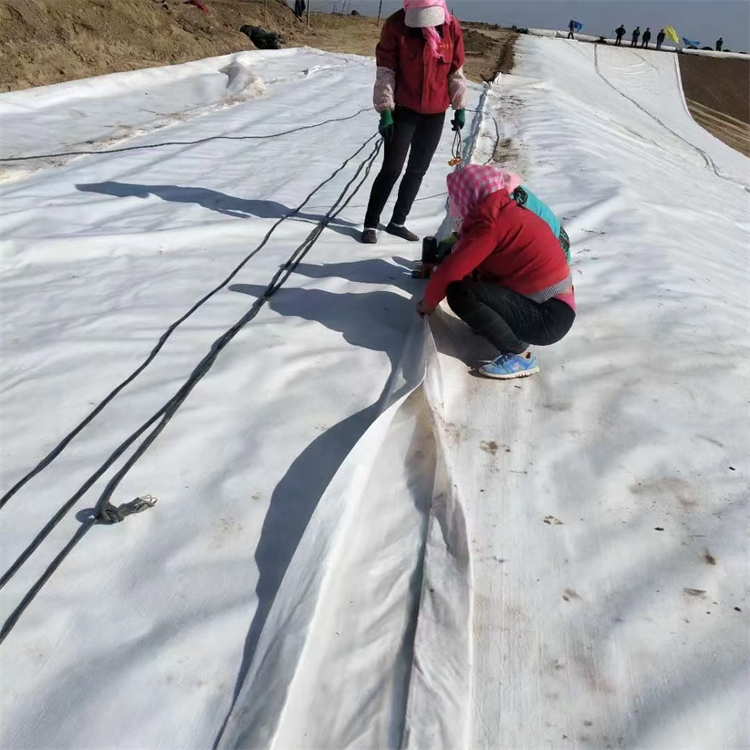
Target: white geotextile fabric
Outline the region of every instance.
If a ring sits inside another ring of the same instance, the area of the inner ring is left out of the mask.
[[[504,384],[472,378],[468,368],[492,353],[444,308],[425,326],[413,313],[423,285],[407,273],[420,248],[383,235],[375,248],[354,243],[372,177],[278,293],[227,349],[116,493],[118,503],[148,492],[160,498],[157,506],[116,526],[93,528],[44,587],[2,646],[2,746],[15,748],[628,747],[748,747],[747,697],[748,215],[747,160],[698,129],[683,106],[674,58],[528,37],[519,40],[517,73],[495,83],[473,125],[473,160],[501,159],[562,217],[571,237],[580,317],[564,342],[538,352],[543,372],[528,381]],[[4,491],[143,360],[165,328],[226,275],[272,227],[374,133],[375,115],[367,114],[267,141],[223,141],[62,160],[7,169],[2,205],[2,474]],[[15,154],[45,153],[93,139],[95,148],[141,123],[130,104],[154,86],[189,117],[117,145],[263,134],[354,114],[368,106],[375,65],[361,58],[302,50],[280,54],[258,53],[71,83],[59,101],[53,87],[13,95],[12,107],[39,106],[38,118],[70,127],[55,141],[1,104],[4,148]],[[244,313],[350,180],[365,151],[277,232],[235,280],[178,329],[153,364],[1,512],[3,572],[59,506],[126,436],[176,391],[217,337]],[[409,223],[420,234],[434,233],[445,219],[445,181],[452,137],[447,127]],[[6,616],[80,525],[72,513],[0,595]],[[226,100],[227,64],[239,64],[246,86]],[[78,134],[69,98],[83,102],[90,130]],[[74,510],[93,507],[101,481]]]
[[[77,546],[26,611],[2,647],[4,747],[211,747],[234,705],[224,744],[237,732],[272,732],[302,743],[310,725],[332,743],[394,744],[403,734],[431,488],[434,441],[421,406],[390,429],[389,393],[402,400],[421,382],[423,329],[411,299],[422,287],[409,273],[420,247],[386,236],[367,252],[355,241],[374,173],[348,207],[323,234],[293,276],[224,352],[112,498],[116,505],[148,492],[160,499],[155,508],[113,527],[97,527]],[[377,116],[368,108],[375,66],[366,59],[304,51],[239,55],[251,82],[262,78],[265,94],[228,103],[221,97],[227,59],[199,62],[196,75],[178,67],[66,84],[65,98],[43,89],[26,92],[28,110],[41,101],[39,117],[70,122],[67,99],[79,89],[90,120],[102,124],[96,135],[112,145],[107,123],[133,124],[128,107],[112,111],[119,96],[151,87],[154,80],[175,100],[213,80],[216,89],[186,121],[115,144],[122,148],[192,140],[188,145],[62,159],[59,168],[35,161],[24,179],[8,165],[2,192],[2,477],[5,491],[145,358],[166,328],[234,268],[271,228],[376,132]],[[150,366],[2,510],[2,570],[8,568],[55,511],[128,435],[174,394],[220,334],[239,319],[337,198],[369,151],[369,146],[279,229],[233,281],[180,326]],[[92,507],[104,486],[98,482],[1,593],[6,617],[80,525],[74,514]],[[446,131],[409,223],[423,235],[435,230],[445,216],[445,183],[453,134]],[[81,144],[76,134],[48,142],[30,121],[3,119],[4,141],[15,155],[30,155]],[[290,584],[301,568],[322,578],[329,613],[337,612],[339,633],[303,618],[304,606],[320,611],[319,588]],[[268,708],[261,723],[248,730],[242,696],[253,692],[258,669]],[[351,115],[349,120],[269,140],[200,140],[216,136],[256,136]],[[374,460],[401,464],[387,483],[366,468]],[[322,689],[317,695],[297,688],[304,674]],[[280,639],[286,649],[274,663],[267,654]],[[320,704],[321,699],[337,723],[320,721]],[[322,679],[316,658],[334,665]],[[337,573],[343,567],[359,570],[344,582]],[[419,454],[425,440],[424,454],[413,467],[403,456]],[[400,379],[406,355],[412,364],[407,377]],[[24,94],[12,95],[13,107],[24,105]],[[336,610],[328,593],[332,585],[339,596]],[[351,546],[355,532],[368,543]],[[298,619],[284,619],[291,605]]]
[[[499,120],[504,159],[562,218],[570,236],[579,315],[571,332],[560,344],[539,350],[541,377],[498,388],[497,383],[466,377],[465,363],[491,354],[454,319],[444,315],[432,325],[441,356],[448,435],[453,437],[455,481],[466,506],[475,586],[471,747],[748,748],[748,465],[749,319],[748,278],[748,160],[694,125],[683,106],[673,56],[522,37],[517,46],[516,76],[503,76],[487,99],[487,112]],[[485,161],[496,141],[495,125],[486,117],[474,160]]]

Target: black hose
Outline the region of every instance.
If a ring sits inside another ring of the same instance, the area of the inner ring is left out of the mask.
[[[233,136],[212,136],[192,141],[169,141],[157,144],[124,147],[102,150],[75,151],[15,157],[0,158],[0,163],[29,161],[39,159],[66,157],[71,156],[112,154],[174,146],[198,145],[218,140],[259,140],[279,137],[319,127],[330,123],[347,121],[353,119],[363,113],[371,110],[371,108],[365,108],[349,116],[338,118],[332,118],[318,123],[302,126],[282,132],[265,135]]]
[[[278,220],[264,237],[258,246],[251,251],[230,273],[224,280],[200,299],[185,313],[168,327],[144,361],[127,377],[121,382],[75,427],[43,458],[8,490],[0,499],[0,510],[27,483],[55,460],[75,437],[103,411],[110,402],[126,387],[131,383],[149,366],[177,328],[195,313],[199,308],[230,283],[240,271],[268,242],[281,223],[299,213],[319,190],[334,179],[366,146],[373,139],[371,138],[350,156],[326,179],[322,182],[292,211]],[[0,581],[0,588],[4,585]]]
[[[62,519],[93,484],[148,428],[158,422],[125,464],[108,483],[98,501],[94,513],[84,523],[29,590],[5,622],[0,632],[0,644],[4,641],[28,606],[71,551],[95,523],[109,523],[150,506],[137,500],[117,508],[111,504],[111,497],[118,485],[160,434],[197,384],[210,370],[220,353],[247,324],[254,319],[268,300],[286,281],[313,246],[328,224],[345,209],[367,179],[382,145],[380,139],[371,152],[359,166],[331,208],[273,277],[263,293],[237,322],[218,338],[184,384],[152,417],[128,437],[70,499],[66,501],[3,576],[0,582],[0,589],[12,578]],[[368,139],[334,174],[338,172],[378,135]],[[344,196],[364,171],[363,175],[349,196],[344,201]],[[321,184],[306,200],[321,188]]]

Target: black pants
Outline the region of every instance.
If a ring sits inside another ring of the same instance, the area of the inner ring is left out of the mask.
[[[567,39],[575,39],[573,31],[569,31]]]
[[[528,348],[528,344],[549,345],[558,342],[568,333],[575,319],[575,313],[569,305],[558,299],[552,299],[540,304],[496,284],[465,279],[449,285],[447,292],[448,302],[452,310],[478,334],[489,340],[502,353],[521,354]]]
[[[377,228],[382,211],[396,182],[400,175],[410,149],[409,159],[405,174],[400,185],[397,201],[392,218],[393,223],[401,225],[405,222],[439,143],[443,128],[445,113],[430,115],[421,114],[405,108],[398,107],[394,113],[394,131],[390,142],[385,143],[383,165],[373,184],[364,224],[365,228]]]
[[[638,42],[638,40],[637,38],[633,38],[631,43],[631,47],[636,47]]]
[[[621,46],[622,38],[622,36],[618,36],[615,43],[615,46]]]

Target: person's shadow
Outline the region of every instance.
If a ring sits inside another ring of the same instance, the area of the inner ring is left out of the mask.
[[[357,283],[387,285],[396,286],[413,295],[420,295],[424,290],[425,282],[412,278],[411,271],[416,262],[405,258],[395,256],[389,261],[381,258],[315,265],[317,264],[300,263],[295,268],[295,274],[315,279],[325,279],[336,277]]]
[[[371,405],[348,417],[314,439],[294,461],[273,491],[255,554],[258,576],[256,587],[257,606],[246,637],[241,664],[237,675],[231,707],[213,745],[217,747],[253,660],[259,639],[284,576],[314,511],[342,462],[388,402],[401,394],[391,394],[391,383],[399,366],[409,332],[414,323],[416,299],[394,291],[382,290],[359,293],[337,293],[316,289],[282,288],[268,300],[268,306],[277,314],[313,321],[341,334],[348,343],[355,347],[384,352],[390,358],[391,370],[382,391]],[[336,276],[359,282],[397,286],[406,291],[421,291],[419,283],[412,279],[407,268],[378,259],[324,265],[300,264],[295,271],[312,278],[328,278]],[[266,291],[263,285],[233,284],[228,290],[258,298]]]
[[[421,298],[427,284],[425,280],[416,280],[411,277],[410,270],[415,262],[399,257],[394,257],[395,265],[383,259],[347,262],[323,265],[299,264],[295,272],[311,278],[326,278],[337,276],[354,282],[365,283],[379,283],[395,285],[415,295],[415,300]],[[443,310],[439,310],[430,318],[430,325],[436,346],[439,352],[460,361],[472,369],[481,363],[492,360],[497,354],[497,350],[484,338],[476,334],[462,321],[453,315]]]
[[[287,216],[291,219],[317,223],[325,219],[324,215],[301,212],[294,213],[293,209],[274,201],[246,199],[232,196],[211,189],[196,187],[185,187],[174,185],[154,185],[136,184],[109,181],[99,183],[77,184],[76,188],[82,192],[98,193],[118,197],[134,197],[145,199],[152,195],[168,202],[191,204],[196,204],[219,213],[237,218],[281,219]],[[347,236],[358,237],[359,232],[353,223],[340,218],[330,219],[329,228]]]

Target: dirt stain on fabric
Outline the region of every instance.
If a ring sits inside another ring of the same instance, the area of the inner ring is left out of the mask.
[[[680,477],[669,476],[631,484],[629,488],[633,494],[651,496],[654,500],[658,497],[666,497],[676,499],[684,510],[692,512],[700,503],[700,499],[697,495],[694,486]]]
[[[582,597],[573,589],[567,588],[562,595],[564,600],[567,601],[575,600],[582,601]]]
[[[692,588],[683,588],[683,593],[687,596],[695,598],[699,598],[706,599],[706,591]]]
[[[560,412],[565,412],[571,409],[571,404],[567,402],[548,402],[544,404],[544,408],[551,411]]]
[[[230,518],[219,518],[214,524],[212,539],[213,546],[220,549],[224,544],[229,543],[240,537],[243,531],[243,525]]]
[[[724,448],[724,444],[718,440],[709,436],[703,435],[698,435],[697,437],[720,448]]]
[[[511,138],[502,138],[497,141],[491,160],[499,164],[507,164],[508,162],[517,160],[518,154],[516,147]]]
[[[497,442],[493,440],[494,441],[481,441],[479,446],[481,450],[495,456],[499,450],[499,446]]]

